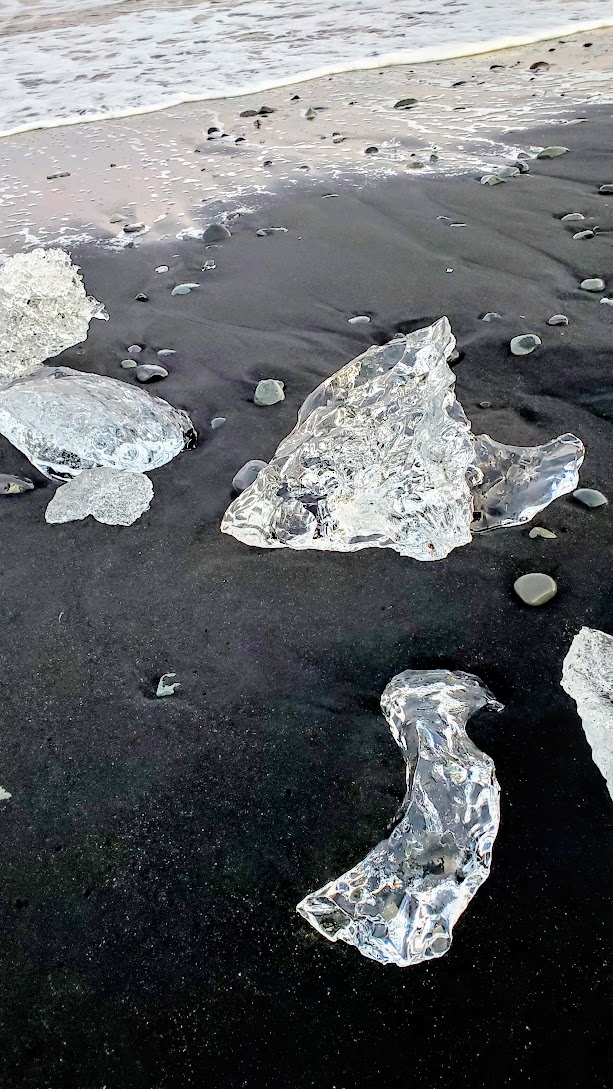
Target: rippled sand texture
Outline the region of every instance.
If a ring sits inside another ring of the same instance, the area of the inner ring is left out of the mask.
[[[587,104],[613,102],[613,32],[603,31],[462,60],[348,73],[255,95],[183,105],[150,115],[23,134],[2,140],[3,165],[0,177],[0,199],[4,205],[0,247],[7,253],[38,242],[101,236],[126,242],[122,224],[130,219],[144,222],[155,239],[236,209],[247,201],[252,208],[263,195],[314,177],[329,179],[331,186],[347,174],[358,187],[371,179],[407,171],[416,177],[440,171],[455,172],[484,168],[531,144],[530,127],[553,117],[575,122]],[[395,110],[393,104],[407,95],[419,100],[414,110]],[[247,110],[258,110],[264,104],[276,111],[264,117],[240,116]],[[530,66],[542,60],[551,66],[536,72]],[[70,176],[47,180],[49,175],[66,172]],[[304,115],[314,107],[313,121]],[[366,156],[369,145],[379,150]]]

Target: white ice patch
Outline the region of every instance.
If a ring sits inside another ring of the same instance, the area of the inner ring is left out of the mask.
[[[613,798],[613,637],[599,630],[583,627],[573,640],[569,651],[564,660],[561,686],[575,700],[585,733],[592,750],[593,759],[607,781],[609,792]]]
[[[97,468],[84,471],[57,490],[46,510],[45,516],[47,523],[61,523],[83,519],[90,515],[99,522],[109,525],[130,526],[149,508],[153,497],[153,487],[147,475],[108,468]]]

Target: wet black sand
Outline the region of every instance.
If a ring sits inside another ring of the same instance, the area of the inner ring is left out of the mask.
[[[1,504],[1,784],[14,795],[1,809],[0,1086],[4,1089],[181,1089],[194,1086],[366,1087],[605,1086],[609,1045],[613,808],[571,702],[559,685],[563,656],[583,623],[613,633],[611,506],[591,512],[564,498],[537,520],[559,534],[555,541],[529,539],[527,528],[484,536],[444,561],[425,565],[378,549],[350,555],[251,550],[218,532],[233,474],[248,458],[269,457],[313,385],[372,343],[448,314],[461,349],[456,388],[475,429],[515,444],[537,444],[570,429],[588,446],[581,482],[612,495],[613,310],[576,288],[582,277],[600,274],[613,294],[613,197],[597,196],[597,185],[613,181],[611,109],[579,126],[550,128],[541,140],[571,147],[564,158],[531,164],[532,173],[488,190],[473,180],[397,180],[325,200],[317,189],[237,221],[231,241],[205,254],[202,243],[138,244],[119,256],[89,248],[77,253],[88,289],[107,305],[111,321],[93,323],[87,343],[65,353],[63,362],[132,382],[118,365],[130,343],[178,350],[156,392],[190,412],[201,434],[200,446],[153,474],[153,508],[131,528],[107,528],[93,522],[48,527],[43,514],[53,489],[2,439],[1,471],[32,474],[41,488]],[[370,963],[349,947],[325,943],[293,911],[302,896],[359,859],[381,837],[403,791],[401,762],[378,708],[378,696],[394,672],[435,665],[477,672],[507,705],[503,714],[477,716],[470,734],[495,759],[504,808],[491,876],[456,928],[452,950],[441,961],[403,971]],[[515,577],[530,570],[545,570],[559,581],[559,596],[541,610],[523,607],[511,590]],[[250,397],[263,376],[283,379],[288,399],[274,408],[255,408]],[[579,243],[558,217],[577,209],[602,228],[601,236]],[[518,360],[507,351],[510,337],[525,330],[542,336],[542,349]],[[155,700],[154,685],[164,671],[175,671],[182,686],[172,699]],[[203,283],[191,296],[170,297],[170,287],[189,279]],[[286,225],[289,234],[256,238],[257,227]],[[545,325],[556,311],[569,315],[568,329]],[[348,316],[371,313],[371,325],[351,327]],[[207,427],[217,414],[229,420],[218,432]],[[504,319],[484,324],[479,316],[493,309]],[[163,260],[174,269],[163,276],[152,271]],[[218,269],[199,273],[211,255]],[[441,214],[468,226],[451,229]]]

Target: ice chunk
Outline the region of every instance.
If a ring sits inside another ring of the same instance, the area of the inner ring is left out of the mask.
[[[538,448],[507,447],[483,436],[477,440],[454,393],[455,377],[449,366],[456,345],[448,320],[444,316],[431,326],[370,348],[316,388],[300,409],[296,427],[280,445],[265,471],[228,507],[220,529],[253,546],[348,551],[382,546],[421,560],[442,559],[455,547],[470,542],[474,503],[479,516],[478,528],[522,524],[558,495],[573,489],[584,452],[581,441],[568,435]]]
[[[45,360],[86,339],[90,320],[94,317],[108,319],[103,305],[87,295],[77,267],[62,249],[37,249],[24,254],[18,254],[7,259],[0,269],[0,326],[2,330],[2,344],[0,348],[0,383],[11,381],[38,368]]]
[[[67,479],[86,469],[105,467],[140,472],[152,470],[168,462],[186,447],[194,445],[196,434],[188,415],[142,389],[108,377],[76,371],[66,367],[43,367],[0,390],[0,432],[43,473],[51,478]]]
[[[110,525],[131,525],[149,508],[153,497],[153,487],[147,475],[105,467],[85,470],[57,490],[46,510],[45,516],[47,523],[61,523],[83,519],[90,515],[99,522]]]
[[[583,443],[573,434],[566,434],[538,447],[515,447],[496,442],[486,434],[475,438],[475,465],[482,479],[472,485],[475,516],[473,532],[525,524],[558,497],[573,491],[577,485],[579,472],[585,453]]]
[[[586,737],[592,750],[593,759],[607,782],[609,792],[613,798],[613,636],[596,629],[583,627],[574,638],[569,651],[564,660],[561,685],[576,703]]]
[[[493,761],[469,740],[465,728],[468,718],[481,708],[503,709],[475,675],[444,670],[408,670],[394,677],[383,692],[380,705],[406,763],[407,791],[390,838],[379,843],[358,865],[303,900],[296,909],[327,939],[355,945],[364,955],[380,962],[405,967],[445,954],[451,944],[453,927],[490,871],[492,849],[499,825],[499,789]]]

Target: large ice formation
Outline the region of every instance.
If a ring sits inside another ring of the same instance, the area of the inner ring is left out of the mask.
[[[473,531],[526,522],[558,495],[575,489],[585,449],[578,438],[567,434],[539,448],[506,447],[485,436],[476,439],[454,391],[455,377],[448,362],[456,344],[448,320],[444,316],[432,325],[379,346],[373,346],[318,386],[300,408],[295,429],[282,441],[270,463],[226,511],[220,528],[249,546],[351,551],[369,547],[387,547],[420,560],[442,559],[455,547],[470,542]]]
[[[403,967],[444,955],[451,943],[453,927],[490,871],[492,848],[499,826],[499,788],[492,760],[471,742],[465,729],[468,718],[482,707],[502,710],[490,692],[471,674],[441,670],[408,670],[394,677],[383,692],[380,705],[406,763],[406,794],[393,832],[352,869],[305,898],[296,908],[324,937],[356,946],[364,955],[378,961]]]

